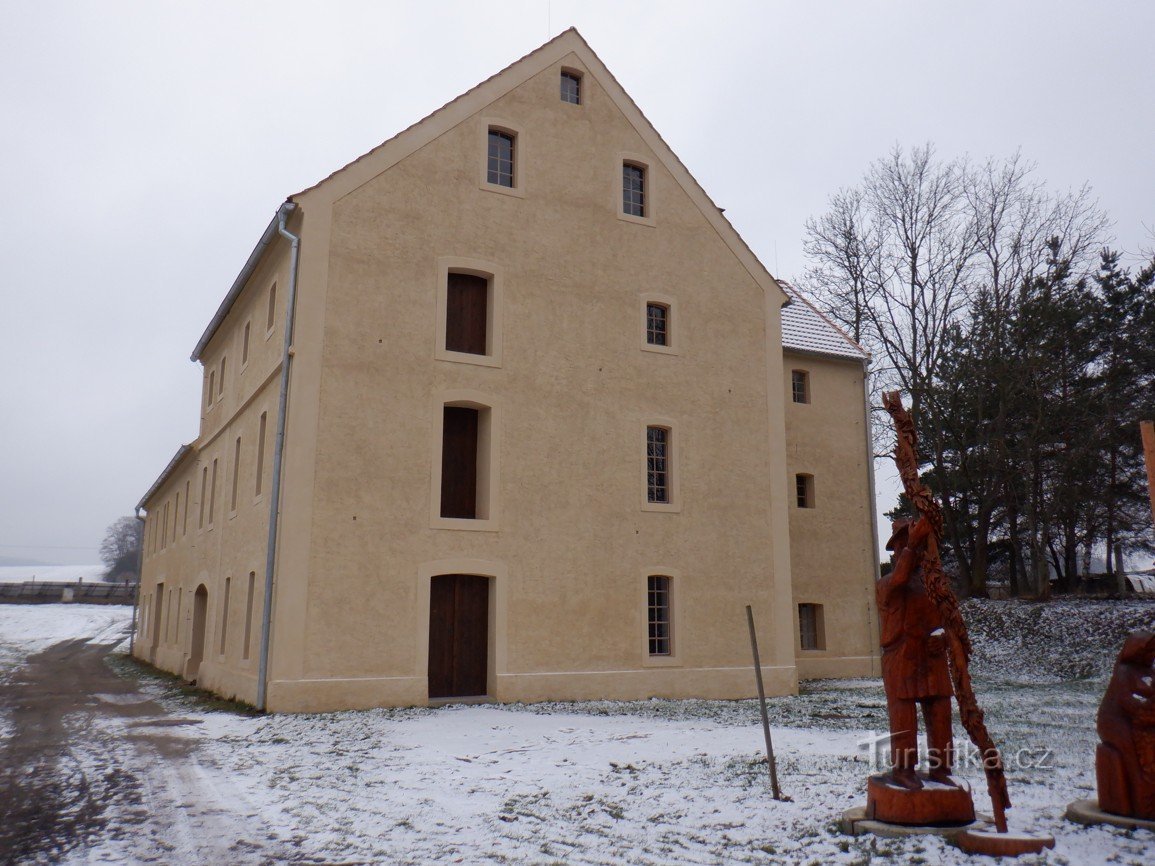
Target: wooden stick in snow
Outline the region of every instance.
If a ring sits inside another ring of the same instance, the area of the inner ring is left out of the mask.
[[[760,705],[761,719],[764,732],[773,799],[783,800],[778,782],[775,758],[768,719],[767,709],[754,621],[751,606],[747,604],[746,611],[753,656],[753,660]]]

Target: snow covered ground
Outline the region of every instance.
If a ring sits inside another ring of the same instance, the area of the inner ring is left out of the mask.
[[[178,864],[206,862],[206,844],[233,863],[305,862],[310,863],[620,863],[643,864],[768,863],[831,864],[977,862],[931,837],[896,840],[844,837],[836,827],[843,810],[863,803],[870,756],[859,744],[886,725],[884,699],[877,679],[808,684],[800,697],[774,699],[770,710],[781,783],[792,802],[776,802],[770,797],[756,703],[697,701],[594,702],[524,706],[466,706],[267,717],[211,712],[157,680],[145,679],[144,696],[158,699],[180,718],[165,732],[180,749],[143,767],[141,754],[125,746],[115,758],[147,779],[146,794],[129,815],[63,858],[68,863],[160,862]],[[1078,826],[1062,819],[1068,801],[1094,796],[1094,717],[1120,629],[1155,624],[1155,604],[1126,604],[1109,608],[1077,603],[1062,612],[1007,603],[968,611],[981,658],[977,687],[992,731],[1009,761],[1012,830],[1051,833],[1057,849],[1019,863],[1155,863],[1155,834]],[[0,609],[0,667],[62,635],[107,639],[115,617],[126,626],[129,610],[55,605]],[[1038,675],[1071,653],[1094,674],[1080,680]],[[973,784],[980,812],[989,808],[980,772],[972,766],[960,771]],[[1027,638],[982,623],[993,617],[1009,627],[1021,621],[1036,623]],[[123,720],[104,719],[112,734],[131,734]],[[186,828],[215,827],[213,840]]]

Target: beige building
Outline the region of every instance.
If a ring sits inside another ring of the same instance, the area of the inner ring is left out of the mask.
[[[205,371],[199,436],[181,448],[139,504],[148,514],[135,654],[214,691],[278,711],[317,711],[472,698],[506,701],[663,697],[739,698],[754,693],[744,606],[752,605],[759,625],[764,678],[771,694],[793,693],[799,677],[867,675],[877,670],[873,583],[876,565],[861,350],[769,274],[577,32],[571,29],[281,206],[192,353]]]

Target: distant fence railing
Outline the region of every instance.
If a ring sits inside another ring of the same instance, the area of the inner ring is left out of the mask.
[[[0,583],[0,603],[31,604],[56,603],[115,604],[133,604],[135,599],[135,583],[87,583],[36,581],[19,583]]]

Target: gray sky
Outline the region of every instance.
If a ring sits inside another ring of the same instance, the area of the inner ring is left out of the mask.
[[[1020,148],[1054,189],[1089,183],[1116,224],[1117,244],[1128,251],[1150,246],[1155,220],[1155,70],[1150,47],[1155,4],[1128,2],[821,3],[528,0],[490,3],[54,2],[0,4],[0,170],[5,198],[0,224],[0,557],[93,563],[105,526],[131,509],[177,448],[197,435],[201,374],[188,355],[278,204],[574,24],[772,272],[789,279],[802,272],[802,226],[839,186],[857,183],[869,163],[894,146],[934,141],[941,155],[1004,156]]]

